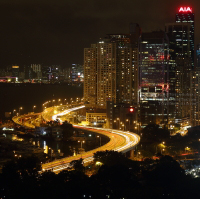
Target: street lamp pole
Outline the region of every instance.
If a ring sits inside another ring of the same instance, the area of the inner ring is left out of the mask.
[[[51,162],[52,160],[52,150],[53,149],[49,148],[51,151]]]
[[[117,118],[118,122],[119,122],[118,125],[118,129],[120,129],[120,118]]]
[[[82,147],[82,143],[86,142],[84,141],[77,141],[81,143],[81,149]]]
[[[114,135],[112,136],[114,139],[114,151],[115,149],[115,143],[116,145],[115,140],[115,136]]]
[[[101,145],[101,136],[96,136],[100,138],[100,147]]]
[[[15,108],[13,111],[13,115],[14,117],[14,112],[16,112]]]
[[[34,108],[36,108],[35,104],[33,107],[33,111],[34,113]]]
[[[126,122],[129,122],[129,129],[128,129],[130,132],[130,119],[126,119]],[[127,129],[127,124],[126,126],[126,131]]]
[[[125,126],[122,122],[123,132],[125,130]]]
[[[19,109],[19,116],[20,114],[20,110],[24,109],[21,107]]]
[[[80,150],[81,154],[81,160],[82,158],[82,143],[85,143],[85,141],[77,141],[81,143],[81,152]]]

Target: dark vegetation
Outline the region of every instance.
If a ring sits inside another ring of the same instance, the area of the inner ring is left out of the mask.
[[[138,147],[138,151],[139,149],[142,153],[144,157],[152,157],[157,152],[155,151],[160,152],[161,150],[160,144],[164,142],[165,151],[164,154],[168,154],[175,157],[179,156],[187,152],[189,154],[198,155],[198,153],[200,149],[200,128],[199,126],[190,128],[188,129],[188,133],[184,136],[179,135],[181,134],[177,134],[174,136],[170,136],[170,132],[166,129],[159,128],[159,126],[155,124],[149,124],[141,131],[142,135],[141,136],[141,140],[140,145],[141,143],[143,145],[142,149],[139,145]],[[185,150],[187,146],[188,150]]]
[[[109,198],[113,199],[154,198],[170,198],[174,199],[179,198],[200,198],[200,191],[198,190],[200,179],[194,179],[188,176],[186,176],[184,171],[176,161],[171,156],[163,156],[158,160],[154,161],[150,159],[147,159],[141,162],[132,161],[128,159],[120,153],[112,151],[106,151],[104,152],[97,152],[94,156],[94,161],[93,165],[83,166],[82,159],[71,162],[72,169],[63,171],[58,174],[50,172],[39,173],[40,167],[40,163],[38,159],[34,157],[19,159],[16,161],[8,162],[3,168],[2,173],[0,176],[0,198],[6,198],[10,199],[17,198],[23,199],[32,198],[46,198],[50,199],[61,198],[73,199],[86,198],[103,199]],[[93,169],[94,175],[90,176],[86,175],[88,169]],[[95,162],[100,161],[104,164],[101,166],[95,166]]]

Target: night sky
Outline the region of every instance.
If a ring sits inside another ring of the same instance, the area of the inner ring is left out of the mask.
[[[51,65],[56,64],[67,67],[74,63],[83,64],[83,49],[98,41],[98,39],[103,37],[107,34],[112,33],[129,33],[129,23],[134,22],[139,23],[143,31],[164,30],[164,23],[175,22],[175,14],[179,6],[192,6],[195,14],[195,34],[196,44],[200,42],[200,0],[192,0],[188,1],[178,0],[0,0],[0,59],[0,68],[14,64],[21,65],[38,64]]]

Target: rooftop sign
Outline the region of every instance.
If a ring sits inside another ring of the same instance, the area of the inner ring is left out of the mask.
[[[190,7],[180,7],[179,10],[179,12],[191,12],[192,14],[192,8]]]

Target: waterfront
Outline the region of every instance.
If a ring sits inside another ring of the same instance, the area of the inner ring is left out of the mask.
[[[60,103],[61,103],[66,99],[65,103],[69,102],[70,98],[76,99],[77,97],[82,98],[83,94],[83,90],[82,86],[76,85],[78,86],[74,86],[66,84],[32,84],[28,83],[28,84],[6,83],[0,83],[1,96],[0,101],[0,119],[5,117],[4,116],[5,112],[10,112],[15,115],[17,111],[18,112],[20,107],[23,107],[23,109],[19,111],[23,114],[34,111],[33,110],[33,106],[37,106],[34,109],[35,112],[41,112],[42,110],[42,104],[47,101],[50,100],[55,100],[55,105],[57,102],[58,104],[58,99],[62,99],[59,102]],[[17,110],[14,113],[13,110]]]
[[[29,153],[39,153],[43,152],[48,155],[50,159],[66,157],[79,154],[82,146],[82,150],[87,151],[91,150],[100,146],[99,138],[96,137],[96,135],[90,132],[90,133],[85,132],[86,139],[85,139],[84,143],[81,144],[80,142],[76,141],[57,141],[53,139],[48,139],[41,137],[32,138],[26,137],[19,137],[15,134],[7,133],[3,133],[3,134],[6,139],[7,140],[12,141],[13,145],[13,149],[12,150],[14,151],[15,146],[16,142],[19,148],[15,150],[18,151],[18,156],[23,151],[25,151],[24,149],[30,149],[26,152]],[[102,136],[101,143],[103,145],[109,141],[109,140],[106,136]],[[90,137],[90,139],[86,138]]]

